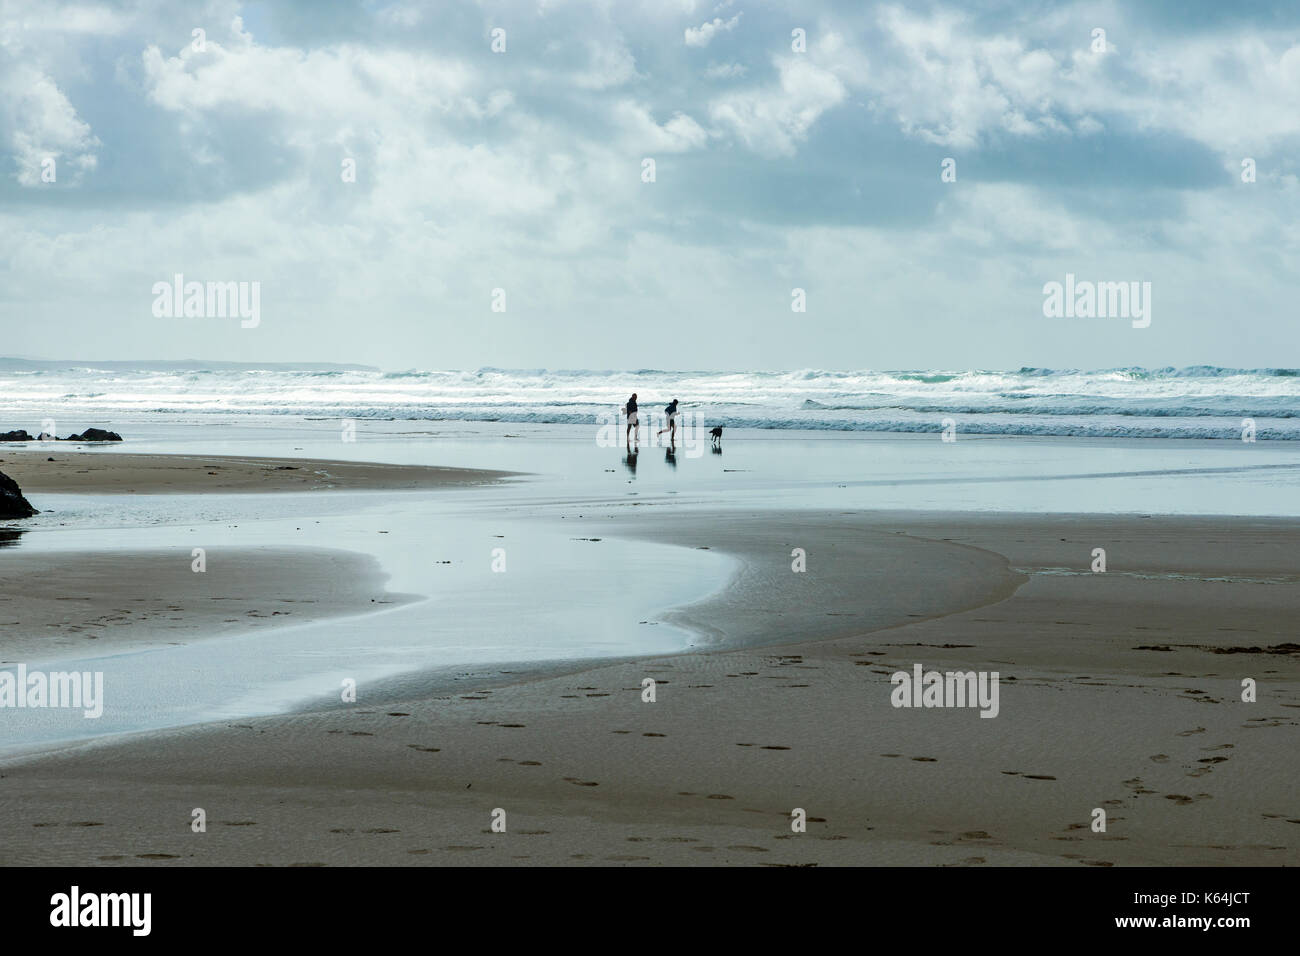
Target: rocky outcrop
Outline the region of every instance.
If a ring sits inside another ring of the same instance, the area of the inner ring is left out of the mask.
[[[29,442],[53,440],[87,442],[112,441],[123,441],[119,433],[91,427],[86,429],[82,434],[71,434],[65,439],[58,439],[54,436],[43,433],[39,436],[32,436],[25,430],[19,429],[0,434],[0,442]]]
[[[69,436],[66,440],[71,441],[91,442],[94,441],[123,441],[122,437],[117,433],[96,428],[88,428],[80,435],[74,434]]]
[[[26,518],[38,513],[21,493],[16,481],[0,471],[0,519],[9,519]]]

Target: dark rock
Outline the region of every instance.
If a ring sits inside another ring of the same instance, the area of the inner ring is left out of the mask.
[[[122,437],[117,433],[96,428],[88,428],[80,435],[74,434],[69,436],[67,441],[80,441],[84,442],[103,441],[122,441]]]
[[[0,519],[26,518],[38,513],[22,494],[16,482],[4,473],[0,471]]]
[[[24,430],[16,430],[4,433],[0,433],[0,441],[31,441],[36,440]]]

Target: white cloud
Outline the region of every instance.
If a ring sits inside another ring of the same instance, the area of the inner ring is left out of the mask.
[[[714,123],[734,133],[752,150],[766,156],[792,155],[811,127],[822,113],[842,102],[847,94],[845,86],[835,74],[812,63],[806,57],[796,56],[777,61],[780,82],[776,88],[766,87],[727,94],[713,101],[710,107],[710,117]]]
[[[24,186],[42,185],[42,163],[49,159],[54,159],[56,182],[77,182],[86,171],[94,169],[97,163],[96,150],[101,144],[52,78],[30,66],[19,66],[0,73],[0,129],[17,169],[16,180]]]
[[[1139,130],[1166,132],[1188,137],[1216,150],[1265,149],[1300,133],[1300,45],[1287,35],[1253,32],[1248,35],[1158,35],[1132,47],[1138,52],[1097,54],[1090,51],[1090,34],[1068,20],[1048,25],[1055,36],[1035,44],[1010,33],[982,33],[962,14],[942,9],[926,16],[893,6],[882,9],[877,22],[882,35],[876,70],[861,85],[878,109],[893,117],[905,132],[940,145],[970,149],[994,133],[1030,138],[1054,131],[1088,136],[1112,125],[1106,117],[1114,117]]]
[[[685,42],[687,46],[696,47],[707,47],[716,34],[732,30],[737,26],[743,14],[739,13],[726,21],[716,17],[711,21],[706,22],[698,28],[685,28]]]
[[[708,134],[693,118],[679,111],[663,126],[658,125],[645,107],[626,100],[616,106],[616,117],[627,132],[633,148],[677,153],[704,146],[708,139]]]

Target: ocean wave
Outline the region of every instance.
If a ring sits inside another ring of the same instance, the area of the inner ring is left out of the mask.
[[[1151,369],[1128,367],[1083,371],[1075,369],[852,371],[809,368],[783,371],[527,370],[496,368],[384,371],[358,366],[227,366],[189,362],[163,368],[157,363],[91,363],[38,363],[0,358],[0,427],[32,427],[47,418],[128,421],[136,415],[175,416],[248,415],[486,421],[586,424],[621,404],[632,390],[640,393],[642,409],[653,414],[671,398],[681,398],[683,409],[729,427],[876,432],[938,431],[944,418],[953,417],[964,434],[1045,436],[1238,438],[1243,419],[1257,419],[1258,439],[1295,440],[1300,432],[1300,371],[1285,368],[1239,369],[1205,365]]]

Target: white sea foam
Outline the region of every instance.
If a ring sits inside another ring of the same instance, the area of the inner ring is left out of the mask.
[[[69,427],[83,419],[200,421],[211,416],[280,415],[326,418],[497,421],[547,423],[594,423],[637,391],[641,406],[651,411],[674,398],[712,423],[733,427],[885,432],[940,431],[943,418],[953,417],[964,434],[1241,439],[1243,419],[1254,419],[1258,440],[1300,440],[1300,371],[1288,369],[1229,369],[1206,366],[1152,370],[1128,368],[1088,371],[1025,368],[1017,371],[829,371],[808,369],[782,372],[525,370],[425,371],[386,372],[353,368],[141,368],[118,362],[107,368],[48,365],[36,368],[0,361],[0,429],[31,427],[49,418]]]

